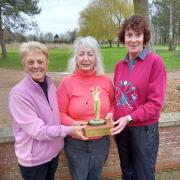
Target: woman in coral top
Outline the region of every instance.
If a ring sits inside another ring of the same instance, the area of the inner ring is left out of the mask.
[[[71,74],[62,80],[57,90],[58,101],[59,105],[59,109],[62,122],[65,125],[80,125],[87,124],[88,121],[95,118],[94,108],[94,104],[92,96],[92,89],[100,88],[101,91],[99,96],[101,104],[100,111],[100,118],[111,119],[113,115],[113,111],[114,91],[112,83],[110,78],[106,75],[104,75],[103,65],[99,50],[99,46],[97,41],[93,37],[87,36],[89,37],[82,37],[78,38],[75,42],[74,56],[70,59],[68,68]],[[82,140],[75,138],[69,135],[65,140],[65,152],[67,156],[69,164],[69,167],[73,180],[100,180],[102,172],[103,167],[108,155],[109,149],[109,136],[99,137],[94,139]]]

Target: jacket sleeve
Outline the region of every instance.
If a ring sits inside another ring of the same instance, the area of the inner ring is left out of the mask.
[[[65,125],[69,126],[73,125],[75,121],[68,115],[68,111],[69,101],[70,101],[69,96],[70,96],[68,91],[66,87],[64,82],[63,82],[58,86],[57,91],[58,104],[60,115],[61,123]]]
[[[111,80],[110,79],[109,86],[109,95],[111,106],[111,110],[110,111],[113,115],[114,113],[114,108],[115,102],[114,91],[114,87]]]
[[[159,119],[161,110],[164,104],[165,99],[166,87],[167,78],[166,73],[165,67],[162,61],[159,57],[156,58],[152,66],[152,69],[150,74],[149,81],[146,98],[146,103],[142,105],[139,106],[135,111],[130,114],[133,120],[136,121],[143,121],[151,119]]]
[[[35,109],[31,102],[27,101],[29,100],[21,94],[16,92],[11,92],[9,96],[9,109],[12,119],[13,123],[13,126],[17,126],[25,132],[30,136],[37,140],[42,141],[53,140],[54,138],[61,137],[63,138],[68,134],[72,133],[73,129],[73,127],[64,127],[59,124],[60,125],[50,125],[46,124],[43,120],[38,117]]]

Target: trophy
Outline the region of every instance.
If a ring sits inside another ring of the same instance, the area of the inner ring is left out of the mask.
[[[93,100],[93,106],[95,115],[95,119],[93,119],[89,121],[87,126],[84,130],[84,133],[86,137],[91,138],[101,136],[110,135],[110,130],[113,126],[111,122],[108,122],[104,119],[100,118],[100,113],[101,103],[100,98],[99,96],[101,92],[101,88],[99,87],[94,87],[96,88],[91,88],[91,93]]]

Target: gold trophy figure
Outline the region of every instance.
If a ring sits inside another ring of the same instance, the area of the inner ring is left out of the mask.
[[[100,95],[101,89],[100,87],[94,87],[96,88],[91,88],[91,94],[93,98],[93,103],[95,115],[95,120],[90,120],[89,123],[91,125],[100,125],[105,123],[105,120],[101,119],[100,118],[100,111],[101,103],[99,95]]]
[[[92,138],[101,136],[110,135],[110,130],[113,126],[112,123],[108,122],[106,122],[106,120],[100,118],[100,112],[101,106],[100,95],[101,91],[102,91],[100,87],[94,87],[96,88],[91,88],[91,93],[93,100],[93,106],[95,114],[95,119],[93,119],[89,121],[87,126],[84,130],[85,136],[89,138],[89,137]]]

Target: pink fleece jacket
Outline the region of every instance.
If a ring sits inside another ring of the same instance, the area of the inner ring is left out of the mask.
[[[25,78],[14,87],[12,89],[9,96],[9,108],[12,121],[12,126],[13,132],[15,139],[15,153],[17,157],[19,163],[24,166],[30,166],[28,167],[39,165],[47,162],[53,159],[60,151],[63,148],[64,142],[63,138],[68,134],[72,133],[72,126],[66,126],[60,125],[60,120],[57,99],[56,92],[56,88],[49,77],[46,76],[47,83],[48,87],[48,94],[49,104],[44,93],[41,87],[37,83],[33,81],[28,74]]]
[[[66,125],[71,125],[76,121],[88,121],[95,118],[95,115],[93,107],[93,101],[90,89],[94,87],[100,87],[102,91],[101,91],[100,95],[101,107],[100,115],[103,119],[105,117],[107,113],[111,112],[113,113],[114,94],[114,90],[111,79],[107,76],[105,75],[97,76],[94,72],[90,73],[84,73],[80,71],[78,71],[74,74],[70,75],[61,81],[60,85],[57,89],[57,93],[59,106],[60,115],[62,123]]]

